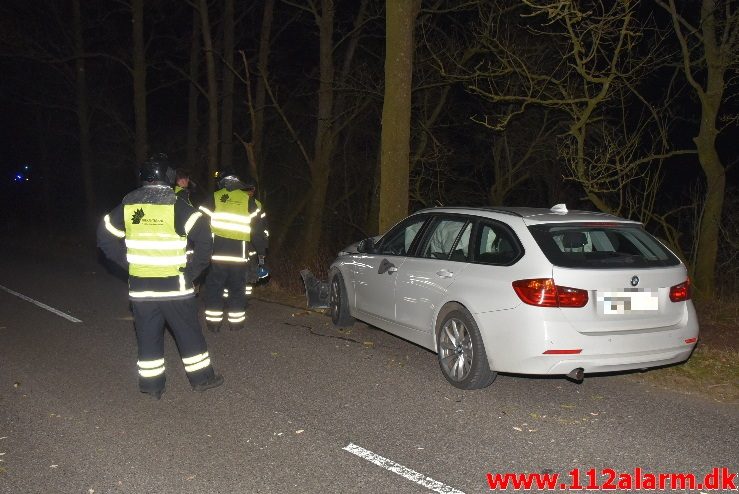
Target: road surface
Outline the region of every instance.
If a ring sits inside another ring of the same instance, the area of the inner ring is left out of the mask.
[[[618,474],[694,472],[700,480],[715,467],[739,472],[739,407],[637,384],[623,375],[588,378],[580,385],[561,379],[501,375],[488,389],[466,393],[450,386],[440,375],[435,354],[361,323],[340,333],[324,315],[263,301],[251,302],[246,331],[206,334],[215,367],[226,378],[223,387],[196,394],[189,387],[172,338],[166,339],[167,391],[159,402],[137,392],[136,346],[124,279],[105,269],[91,249],[22,249],[5,246],[0,250],[0,493],[406,493],[429,492],[458,493],[490,492],[488,473],[559,473],[558,486],[573,481],[569,474],[576,468],[586,486],[591,467],[602,485],[610,468]]]

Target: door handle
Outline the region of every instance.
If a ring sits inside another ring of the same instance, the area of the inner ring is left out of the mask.
[[[449,271],[445,269],[442,269],[438,271],[437,270],[436,275],[442,278],[452,278],[454,273]]]

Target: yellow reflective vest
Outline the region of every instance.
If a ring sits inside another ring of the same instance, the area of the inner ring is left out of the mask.
[[[248,211],[249,197],[248,193],[242,190],[234,190],[220,189],[214,193],[214,200],[215,205],[214,210],[211,214],[211,229],[214,235],[234,240],[247,241],[251,241],[251,221],[261,212],[262,204],[256,199],[256,210],[252,212]]]
[[[187,261],[186,254],[187,239],[176,233],[174,218],[174,204],[126,204],[124,210],[125,232],[126,230],[125,242],[130,275],[145,278],[163,278],[181,275]]]

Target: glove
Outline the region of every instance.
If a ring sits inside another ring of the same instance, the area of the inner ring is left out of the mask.
[[[267,278],[270,274],[269,270],[265,264],[265,256],[261,255],[258,258],[258,263],[257,270],[256,274],[258,279],[262,279]]]

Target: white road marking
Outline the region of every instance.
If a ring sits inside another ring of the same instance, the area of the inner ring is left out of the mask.
[[[35,300],[20,293],[14,291],[4,286],[0,285],[0,289],[1,289],[24,300],[34,304],[57,315],[75,323],[80,323],[84,321],[82,321],[67,314],[43,303]]]
[[[350,443],[342,449],[365,459],[385,469],[401,476],[433,491],[442,494],[464,494],[463,492],[442,483],[413,470],[405,467],[393,461],[376,454],[352,443]]]

